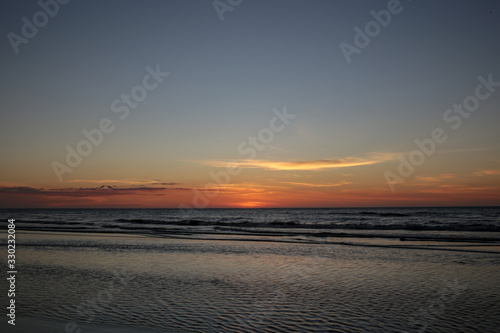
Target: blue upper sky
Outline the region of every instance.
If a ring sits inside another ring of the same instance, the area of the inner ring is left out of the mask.
[[[2,70],[0,78],[1,154],[12,158],[2,160],[6,183],[29,179],[18,171],[36,164],[32,184],[48,186],[56,181],[50,162],[64,160],[66,145],[75,146],[83,137],[80,131],[97,127],[100,119],[107,117],[115,121],[116,129],[91,158],[98,161],[111,157],[121,164],[133,155],[130,165],[141,169],[140,160],[149,165],[161,164],[167,174],[181,177],[180,161],[238,159],[237,144],[267,124],[272,115],[271,109],[285,107],[298,117],[292,128],[282,133],[258,158],[278,160],[313,160],[363,155],[372,152],[406,152],[414,148],[413,139],[428,137],[432,128],[443,125],[442,116],[445,110],[475,91],[478,76],[491,74],[500,82],[500,3],[496,1],[462,1],[400,0],[400,11],[348,64],[339,46],[342,41],[354,45],[355,27],[363,28],[373,18],[369,12],[385,10],[392,1],[244,0],[220,20],[212,1],[96,1],[72,1],[59,7],[59,12],[15,53],[7,35],[12,32],[21,36],[24,16],[30,21],[41,8],[37,1],[4,0],[0,6],[0,29],[4,37],[0,47]],[[492,149],[498,145],[498,96],[488,101],[461,132],[447,143],[446,149]],[[142,82],[147,66],[157,66],[171,74],[123,121],[119,121],[111,109],[112,102]],[[97,161],[91,172],[89,163],[71,175],[80,180],[99,172]],[[108,161],[102,168],[112,168]]]

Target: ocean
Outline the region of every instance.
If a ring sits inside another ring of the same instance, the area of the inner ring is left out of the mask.
[[[178,237],[208,239],[255,240],[314,243],[362,242],[369,243],[371,239],[391,241],[398,241],[400,246],[409,245],[416,241],[471,242],[497,243],[500,239],[500,207],[454,207],[452,208],[342,208],[326,209],[322,208],[310,209],[204,209],[197,210],[161,209],[9,209],[0,210],[0,218],[4,220],[15,217],[18,230],[36,231],[102,233],[113,233],[143,235],[155,237]]]
[[[18,325],[11,332],[66,332],[68,327],[79,328],[83,332],[497,332],[500,323],[500,207],[463,208],[355,208],[313,209],[209,209],[186,211],[170,209],[5,209],[0,211],[1,219],[16,219],[17,303]],[[5,234],[0,241],[1,246],[6,249],[7,238]],[[8,290],[7,281],[2,281],[1,290]],[[1,259],[6,263],[7,253],[2,250]]]

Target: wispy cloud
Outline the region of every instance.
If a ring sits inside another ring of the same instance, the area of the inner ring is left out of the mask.
[[[417,176],[416,179],[417,181],[424,182],[438,182],[451,180],[457,178],[457,175],[455,174],[438,174],[440,175],[432,176]]]
[[[491,176],[500,175],[500,169],[491,169],[489,170],[485,170],[479,171],[474,173],[474,175],[479,176]]]
[[[264,184],[252,182],[244,182],[242,183],[228,184],[224,184],[214,185],[213,187],[207,186],[203,188],[199,188],[196,190],[204,191],[208,190],[209,191],[224,191],[227,193],[248,192],[258,192],[280,190],[285,190],[289,188],[287,186],[277,185]]]
[[[262,168],[272,170],[318,170],[336,168],[343,168],[375,164],[391,160],[396,159],[398,155],[394,153],[373,153],[365,157],[349,157],[333,159],[329,159],[306,161],[281,161],[259,160],[238,160],[234,162],[238,167],[245,168]],[[227,161],[218,161],[210,160],[208,161],[198,161],[201,163],[215,167],[227,167]]]
[[[300,186],[309,187],[314,187],[318,188],[323,187],[338,187],[348,185],[354,183],[347,181],[341,181],[343,182],[335,183],[319,184],[300,182],[281,182],[284,184],[288,184]]]
[[[287,162],[273,161],[259,160],[240,162],[237,164],[241,167],[246,168],[262,168],[274,170],[317,170],[333,168],[342,168],[355,166],[368,165],[378,163],[378,161],[358,158],[345,158],[343,159],[320,160],[310,161],[299,161]]]
[[[442,185],[435,188],[425,189],[417,191],[423,193],[431,193],[452,194],[456,194],[473,193],[493,191],[497,191],[499,189],[494,186],[478,186],[456,185]]]

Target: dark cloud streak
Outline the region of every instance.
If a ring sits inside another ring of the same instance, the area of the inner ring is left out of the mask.
[[[50,196],[80,197],[101,196],[126,195],[139,194],[156,194],[162,191],[188,190],[184,188],[148,187],[144,186],[132,187],[115,187],[107,185],[102,185],[94,188],[64,188],[50,189],[21,186],[5,187],[0,187],[0,194],[20,194],[27,195]]]

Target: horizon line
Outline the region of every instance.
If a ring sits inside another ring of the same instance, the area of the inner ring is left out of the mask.
[[[402,209],[415,208],[500,208],[500,204],[498,205],[483,205],[461,206],[454,205],[432,206],[355,206],[351,207],[347,206],[331,207],[326,206],[324,207],[216,207],[194,208],[185,209],[187,208],[169,207],[100,207],[26,207],[0,208],[0,210],[8,210],[37,209],[41,210],[46,209],[56,210],[71,209],[127,209],[131,210],[134,209],[159,209],[182,210],[198,210],[221,209],[240,209],[245,210],[268,209],[369,209],[392,208]]]

